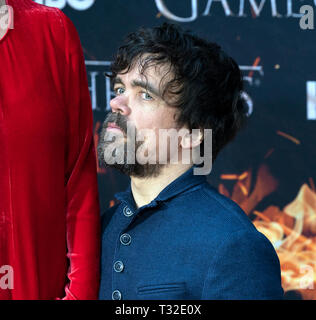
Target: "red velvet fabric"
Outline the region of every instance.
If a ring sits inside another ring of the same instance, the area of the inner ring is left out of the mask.
[[[83,55],[78,35],[72,23],[60,10],[39,5],[30,0],[7,0],[8,4],[13,7],[14,27],[0,41],[0,246],[0,266],[9,265],[13,267],[14,275],[14,289],[0,289],[0,299],[97,299],[99,282],[100,221],[95,152],[92,133],[93,120]]]

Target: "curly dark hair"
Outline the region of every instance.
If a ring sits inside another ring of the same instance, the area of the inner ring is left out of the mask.
[[[142,73],[148,67],[163,64],[169,65],[172,78],[165,86],[163,90],[163,97],[167,94],[174,94],[176,98],[171,105],[180,109],[177,121],[179,125],[187,125],[191,130],[195,128],[206,129],[212,129],[213,140],[212,149],[213,162],[222,148],[235,137],[237,132],[243,127],[247,118],[247,108],[241,96],[243,85],[242,75],[237,63],[223,51],[219,45],[205,40],[194,35],[190,31],[186,31],[173,24],[165,23],[158,27],[150,28],[141,28],[137,31],[130,34],[125,38],[123,45],[119,48],[111,67],[111,78],[115,78],[120,73],[128,73],[138,60],[142,65]]]

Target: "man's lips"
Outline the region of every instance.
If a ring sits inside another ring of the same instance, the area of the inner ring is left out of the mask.
[[[123,132],[123,130],[113,122],[109,122],[107,126],[107,130],[111,130],[113,131],[120,130],[118,131]]]

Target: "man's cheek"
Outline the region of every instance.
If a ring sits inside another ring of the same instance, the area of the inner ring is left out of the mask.
[[[143,114],[139,114],[139,115],[135,121],[134,123],[137,130],[153,129],[154,128],[154,124],[152,120],[153,119],[148,119],[148,117],[144,117],[144,115]]]

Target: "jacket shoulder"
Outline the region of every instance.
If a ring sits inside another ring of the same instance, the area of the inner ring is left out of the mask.
[[[186,195],[186,199],[190,199],[183,208],[187,215],[192,217],[196,222],[203,226],[202,229],[210,231],[212,227],[216,226],[216,233],[230,233],[241,229],[256,230],[253,224],[247,215],[237,203],[221,194],[213,187],[209,183],[205,183],[199,187]]]

